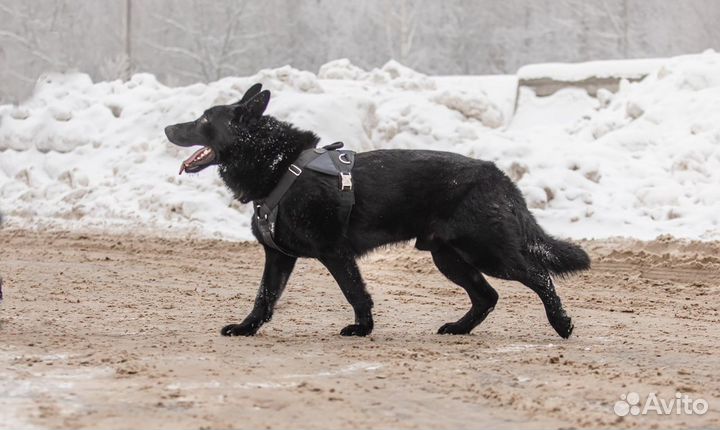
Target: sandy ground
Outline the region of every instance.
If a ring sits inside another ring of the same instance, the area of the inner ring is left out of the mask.
[[[585,242],[595,260],[593,271],[557,282],[566,307],[576,323],[575,335],[566,341],[557,337],[546,321],[539,299],[519,284],[490,279],[502,296],[494,313],[470,336],[436,336],[437,327],[462,315],[469,305],[463,291],[447,281],[434,269],[429,257],[406,246],[383,250],[362,260],[362,268],[376,303],[376,330],[370,338],[342,338],[337,333],[352,320],[352,311],[331,278],[316,261],[300,261],[272,321],[254,338],[225,338],[218,335],[222,325],[239,320],[250,309],[262,268],[262,252],[257,245],[214,241],[176,240],[137,236],[15,231],[0,231],[0,273],[4,279],[4,302],[0,307],[0,427],[99,428],[358,428],[426,428],[720,427],[720,244],[659,240],[648,243],[621,241]],[[710,403],[705,415],[673,414],[617,417],[612,408],[621,395],[632,391],[672,401],[677,391]]]

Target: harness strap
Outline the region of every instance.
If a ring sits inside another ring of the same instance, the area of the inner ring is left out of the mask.
[[[303,151],[295,162],[291,164],[287,171],[281,178],[277,185],[265,199],[254,202],[255,208],[254,212],[258,225],[259,231],[264,241],[267,245],[280,251],[288,255],[293,255],[277,244],[273,238],[277,216],[279,202],[292,185],[300,175],[307,164],[323,153],[312,149]]]
[[[342,223],[342,235],[346,234],[352,209],[355,203],[355,201],[351,171],[354,165],[354,153],[350,152],[343,152],[337,157],[333,157],[332,160],[338,172],[340,195],[340,204],[339,209],[340,219]]]

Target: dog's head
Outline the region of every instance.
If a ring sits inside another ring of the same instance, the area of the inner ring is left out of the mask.
[[[181,164],[180,172],[196,173],[211,165],[223,163],[223,154],[227,153],[227,149],[237,141],[237,136],[246,133],[262,116],[270,100],[270,94],[268,90],[261,91],[262,87],[259,83],[249,88],[240,100],[234,104],[215,106],[207,110],[195,121],[170,125],[165,128],[165,133],[170,142],[181,147],[203,146]]]

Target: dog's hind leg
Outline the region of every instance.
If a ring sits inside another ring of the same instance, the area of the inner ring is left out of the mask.
[[[498,294],[488,283],[481,272],[468,263],[451,247],[444,245],[432,250],[433,261],[440,271],[451,281],[465,289],[472,303],[471,309],[461,318],[457,321],[444,324],[438,331],[439,334],[468,334],[487,317],[498,301]]]
[[[574,327],[571,319],[567,314],[557,293],[551,277],[547,270],[532,266],[517,277],[511,278],[521,282],[538,294],[543,303],[548,320],[557,333],[563,338],[567,339],[571,334]]]
[[[344,295],[353,308],[355,315],[355,323],[347,326],[340,331],[341,336],[365,336],[371,333],[374,325],[373,321],[372,312],[373,303],[370,294],[367,292],[364,281],[360,273],[355,260],[353,256],[335,256],[320,258],[321,263],[325,265],[340,287]]]
[[[265,247],[265,266],[261,284],[258,291],[253,308],[249,315],[239,324],[231,324],[222,328],[221,334],[225,336],[249,336],[254,335],[263,324],[272,318],[275,305],[284,290],[297,259],[280,252],[271,248]]]

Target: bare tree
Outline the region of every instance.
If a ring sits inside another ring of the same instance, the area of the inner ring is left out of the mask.
[[[200,15],[210,15],[220,19],[179,19],[167,13],[152,13],[151,17],[159,28],[156,32],[167,32],[169,36],[164,38],[163,44],[154,37],[144,39],[140,42],[154,50],[155,54],[179,58],[184,67],[174,72],[195,80],[212,81],[237,72],[238,58],[251,52],[254,41],[268,33],[264,31],[248,31],[253,25],[258,3],[247,0],[228,2],[194,2],[194,11]]]
[[[4,28],[0,29],[0,40],[4,45],[9,44],[15,45],[23,54],[13,63],[13,67],[7,68],[6,73],[16,79],[24,82],[33,83],[36,77],[21,72],[25,70],[58,69],[66,67],[67,63],[65,59],[67,52],[52,52],[36,30],[43,24],[54,26],[55,20],[58,14],[57,5],[48,14],[48,9],[42,4],[38,2],[17,2],[6,0],[0,2],[0,20],[6,23],[11,23]]]
[[[117,2],[81,2],[66,0],[38,0],[34,1],[0,0],[0,99],[16,101],[23,96],[28,94],[38,76],[43,72],[54,71],[58,72],[81,70],[96,76],[100,65],[108,58],[114,57],[120,53],[118,49],[121,39],[116,22],[118,7]]]
[[[418,61],[417,48],[414,43],[416,39],[418,28],[418,11],[423,5],[417,0],[385,0],[382,4],[382,9],[376,12],[376,17],[382,22],[386,40],[387,51],[390,57],[410,67],[414,67]]]
[[[151,72],[168,84],[185,84],[196,81],[210,81],[232,74],[249,74],[261,68],[288,64],[313,71],[329,60],[346,57],[364,68],[378,67],[392,57],[409,66],[428,73],[512,73],[523,64],[552,61],[585,61],[593,59],[662,56],[699,52],[720,44],[720,27],[714,24],[720,12],[720,0],[685,0],[679,8],[677,2],[614,0],[502,0],[360,0],[157,0],[149,1],[115,0],[92,1],[72,0],[0,0],[0,101],[15,101],[29,93],[39,74],[50,71],[82,71],[98,79],[127,78],[132,71]]]

